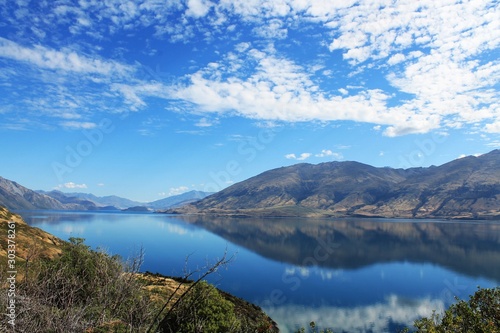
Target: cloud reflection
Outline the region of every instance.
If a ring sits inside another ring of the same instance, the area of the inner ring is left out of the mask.
[[[166,226],[169,233],[174,234],[180,235],[182,236],[188,234],[189,232],[188,230],[178,225],[167,224]]]
[[[396,324],[400,326],[412,327],[414,321],[425,316],[431,315],[434,309],[438,314],[446,309],[442,300],[426,298],[414,300],[392,294],[386,298],[384,302],[365,306],[349,307],[322,306],[315,308],[291,304],[280,306],[263,308],[265,312],[273,318],[279,325],[280,331],[284,333],[293,332],[300,327],[307,327],[311,321],[324,328],[328,327],[333,329],[336,332],[364,333],[365,332],[385,332],[389,331],[391,325]]]
[[[284,272],[284,276],[299,276],[302,278],[307,278],[312,275],[319,276],[323,281],[328,280],[332,280],[333,278],[340,277],[344,273],[344,269],[324,269],[317,267],[312,268],[300,266],[293,266],[285,268]]]

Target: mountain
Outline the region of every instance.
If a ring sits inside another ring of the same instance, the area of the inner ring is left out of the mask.
[[[45,191],[37,191],[38,193],[42,193],[50,196],[62,202],[83,203],[88,202],[92,203],[95,207],[121,209],[125,209],[131,207],[143,205],[145,204],[143,203],[112,195],[113,196],[107,196],[99,197],[89,193],[66,193],[56,190],[47,192]]]
[[[44,194],[57,200],[63,204],[63,205],[73,207],[73,206],[80,207],[79,209],[84,210],[97,210],[98,206],[92,201],[72,196],[67,194],[60,191],[55,190],[50,192],[38,191],[35,192],[39,193]]]
[[[191,191],[151,202],[144,203],[131,200],[117,196],[106,196],[100,197],[87,193],[64,193],[60,191],[54,190],[49,192],[41,191],[36,191],[52,197],[64,203],[75,203],[80,204],[93,203],[96,209],[102,209],[108,207],[116,209],[125,210],[138,207],[146,207],[155,210],[167,209],[190,203],[204,198],[212,193],[197,191]]]
[[[157,201],[149,202],[146,206],[151,208],[157,210],[172,208],[187,204],[193,202],[197,201],[206,197],[213,193],[198,191],[193,191],[195,190],[187,192],[177,195],[158,200]]]
[[[78,204],[64,204],[50,196],[33,191],[15,182],[6,179],[0,176],[0,205],[12,210],[27,209],[56,209],[60,210],[65,209],[86,209],[85,207]]]
[[[167,209],[190,203],[204,198],[212,193],[197,191],[191,191],[178,195],[147,203],[143,203],[116,196],[106,196],[100,197],[87,193],[65,193],[57,190],[49,191],[33,191],[13,181],[0,177],[0,205],[12,210],[48,209],[61,210],[124,210],[133,207],[138,207],[142,206],[155,210]]]
[[[34,191],[23,186],[13,181],[0,177],[0,205],[12,210],[35,209],[73,210],[101,210],[110,207],[105,207],[91,200],[85,199],[85,197],[81,197],[59,191],[52,191],[48,192],[42,191]]]
[[[270,216],[351,216],[405,218],[500,218],[500,149],[477,157],[471,156],[458,159],[442,165],[425,168],[395,169],[387,167],[379,168],[356,162],[331,162],[314,165],[305,163],[274,169],[233,185],[202,200],[167,212],[176,213]]]

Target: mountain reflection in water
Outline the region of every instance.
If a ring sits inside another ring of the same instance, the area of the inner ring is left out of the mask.
[[[361,219],[226,218],[156,214],[137,214],[118,212],[78,212],[32,211],[21,213],[27,222],[61,238],[83,237],[92,248],[102,248],[126,258],[134,253],[134,248],[143,247],[145,251],[143,269],[168,275],[182,275],[188,255],[190,267],[202,267],[208,260],[216,258],[226,249],[237,257],[224,271],[208,278],[220,288],[260,306],[278,323],[282,333],[294,332],[314,320],[321,327],[332,327],[336,333],[349,332],[369,333],[400,332],[402,327],[411,327],[414,320],[431,315],[433,310],[441,311],[455,301],[454,297],[466,298],[480,286],[489,288],[500,284],[500,221],[453,221]]]
[[[432,263],[472,277],[484,277],[500,282],[500,222],[481,222],[477,224],[472,221],[455,222],[443,221],[426,221],[367,219],[342,219],[330,220],[297,218],[277,219],[182,216],[178,218],[201,227],[226,239],[270,259],[301,266],[316,264],[320,267],[353,269],[379,263],[401,262],[424,263]],[[329,255],[320,256],[322,260],[312,260],[318,250],[318,244],[335,250]]]

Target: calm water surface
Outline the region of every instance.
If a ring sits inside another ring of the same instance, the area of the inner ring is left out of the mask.
[[[446,308],[454,301],[454,296],[466,298],[476,290],[477,286],[492,287],[500,285],[500,221],[469,221],[465,222],[368,219],[315,220],[307,219],[200,218],[155,214],[134,214],[118,212],[95,213],[81,212],[32,211],[20,213],[30,225],[38,227],[63,239],[82,236],[92,248],[102,248],[126,258],[135,256],[141,247],[146,251],[142,271],[158,272],[167,275],[183,275],[187,260],[188,270],[194,270],[222,256],[225,251],[236,257],[228,267],[209,279],[220,288],[259,305],[278,323],[282,332],[291,332],[313,320],[322,327],[331,327],[337,332],[398,332],[401,327],[410,327],[415,319]]]

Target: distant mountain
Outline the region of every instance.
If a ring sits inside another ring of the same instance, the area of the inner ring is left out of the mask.
[[[167,212],[174,213],[182,213],[267,216],[350,216],[408,218],[500,218],[500,149],[478,157],[470,156],[458,159],[437,167],[401,169],[379,168],[356,162],[331,162],[314,165],[305,163],[271,170],[231,186],[202,200]]]
[[[186,192],[179,195],[172,196],[162,199],[148,203],[146,206],[156,210],[160,210],[165,209],[177,207],[183,205],[200,200],[204,198],[213,193],[198,191],[192,191]]]
[[[190,203],[204,198],[213,193],[209,193],[200,191],[192,191],[183,193],[179,195],[172,196],[152,202],[139,202],[116,196],[110,196],[98,197],[92,194],[86,193],[65,193],[58,191],[49,191],[51,192],[38,191],[39,193],[43,193],[61,201],[66,203],[69,202],[76,203],[87,202],[92,202],[98,207],[115,207],[115,209],[125,210],[126,209],[140,207],[146,207],[155,210],[159,210],[171,208]]]
[[[141,210],[147,211],[148,209],[155,210],[161,210],[176,207],[196,201],[204,198],[212,193],[197,191],[192,191],[148,203],[143,203],[116,196],[108,196],[100,197],[87,193],[65,193],[57,190],[49,191],[34,191],[23,186],[13,181],[0,177],[0,205],[12,210],[29,209],[79,210],[125,210],[131,208],[132,211],[137,211],[141,207],[145,207]]]
[[[97,207],[113,207],[116,209],[124,209],[135,206],[146,205],[143,203],[112,195],[113,196],[107,196],[99,197],[89,193],[67,193],[55,190],[47,192],[45,191],[37,191],[37,192],[45,194],[57,199],[62,202],[72,202],[76,203],[81,202],[89,202],[93,203]]]
[[[122,211],[127,212],[148,212],[152,211],[147,207],[143,206],[133,206],[135,207],[130,207],[122,210]]]
[[[52,197],[42,193],[38,193],[14,182],[1,177],[0,178],[0,205],[12,210],[27,209],[53,209],[62,210],[66,209],[71,210],[82,210],[89,209],[92,203],[63,203]]]
[[[52,197],[60,202],[65,205],[78,205],[79,209],[86,210],[97,210],[98,206],[92,201],[69,195],[60,191],[55,190],[48,192],[40,191],[36,191],[36,192]]]

